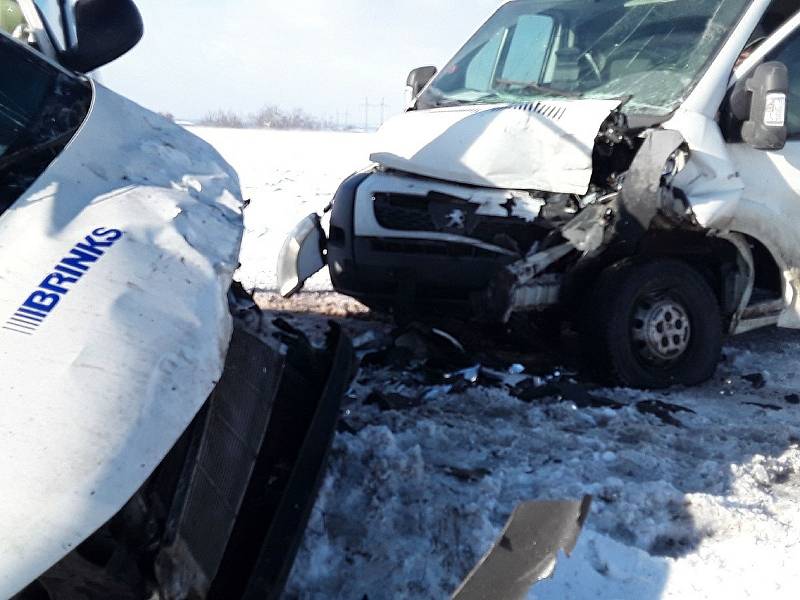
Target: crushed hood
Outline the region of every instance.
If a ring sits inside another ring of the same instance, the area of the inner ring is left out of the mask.
[[[0,219],[0,488],[0,597],[11,596],[73,549],[121,509],[152,472],[193,419],[220,378],[232,329],[226,296],[237,264],[242,232],[242,201],[236,174],[211,147],[184,130],[97,85],[92,109],[77,136],[34,184]]]
[[[388,168],[415,174],[464,184],[507,189],[525,189],[561,193],[586,194],[590,183],[593,165],[592,160],[595,139],[604,121],[622,103],[617,100],[563,100],[511,105],[481,105],[408,112],[391,119],[378,132],[371,160]]]

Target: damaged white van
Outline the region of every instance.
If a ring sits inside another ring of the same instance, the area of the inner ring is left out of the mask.
[[[529,313],[541,320],[570,319],[584,335],[594,357],[621,384],[649,387],[695,384],[713,376],[724,336],[770,325],[800,327],[800,17],[797,2],[785,0],[516,0],[501,7],[438,74],[430,67],[414,70],[408,80],[414,99],[408,111],[388,122],[377,135],[371,167],[345,181],[334,198],[327,240],[313,215],[300,225],[285,246],[280,265],[284,293],[293,294],[312,270],[328,264],[335,289],[375,307],[440,311],[505,320],[515,313]]]
[[[350,373],[350,351],[346,338],[333,328],[322,350],[284,323],[271,322],[233,282],[243,231],[243,202],[236,173],[209,145],[171,122],[115,94],[83,74],[120,56],[142,37],[142,20],[132,0],[87,0],[51,2],[0,0],[0,223],[0,598],[66,600],[226,598],[278,598],[290,569],[313,502]]]

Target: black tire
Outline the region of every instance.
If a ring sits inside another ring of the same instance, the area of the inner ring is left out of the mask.
[[[661,389],[677,385],[697,385],[713,377],[720,359],[723,336],[722,323],[718,299],[703,276],[685,262],[669,259],[660,259],[647,262],[624,261],[606,269],[601,275],[584,310],[585,319],[581,328],[592,365],[601,376],[623,386],[651,389]],[[674,352],[667,358],[661,353]]]

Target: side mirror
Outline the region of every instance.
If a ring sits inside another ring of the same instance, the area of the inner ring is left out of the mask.
[[[734,88],[729,101],[730,111],[733,117],[743,122],[741,133],[742,140],[757,149],[768,150],[780,150],[785,146],[788,135],[788,129],[786,123],[789,86],[788,68],[782,62],[768,62],[758,66],[749,79],[739,81]]]
[[[77,0],[74,6],[74,19],[77,44],[62,54],[61,60],[64,65],[78,72],[87,73],[115,60],[130,50],[141,40],[144,30],[141,15],[133,0]]]
[[[437,73],[437,68],[433,66],[427,66],[425,67],[420,67],[411,71],[407,79],[407,85],[410,89],[411,95],[412,98],[416,98],[419,94]]]

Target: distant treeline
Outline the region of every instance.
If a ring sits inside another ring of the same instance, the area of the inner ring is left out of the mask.
[[[351,126],[342,126],[329,119],[321,119],[310,115],[299,109],[289,112],[275,106],[267,106],[253,114],[244,117],[232,111],[222,110],[210,112],[199,123],[205,126],[232,128],[251,128],[293,130],[332,130],[351,129]]]

